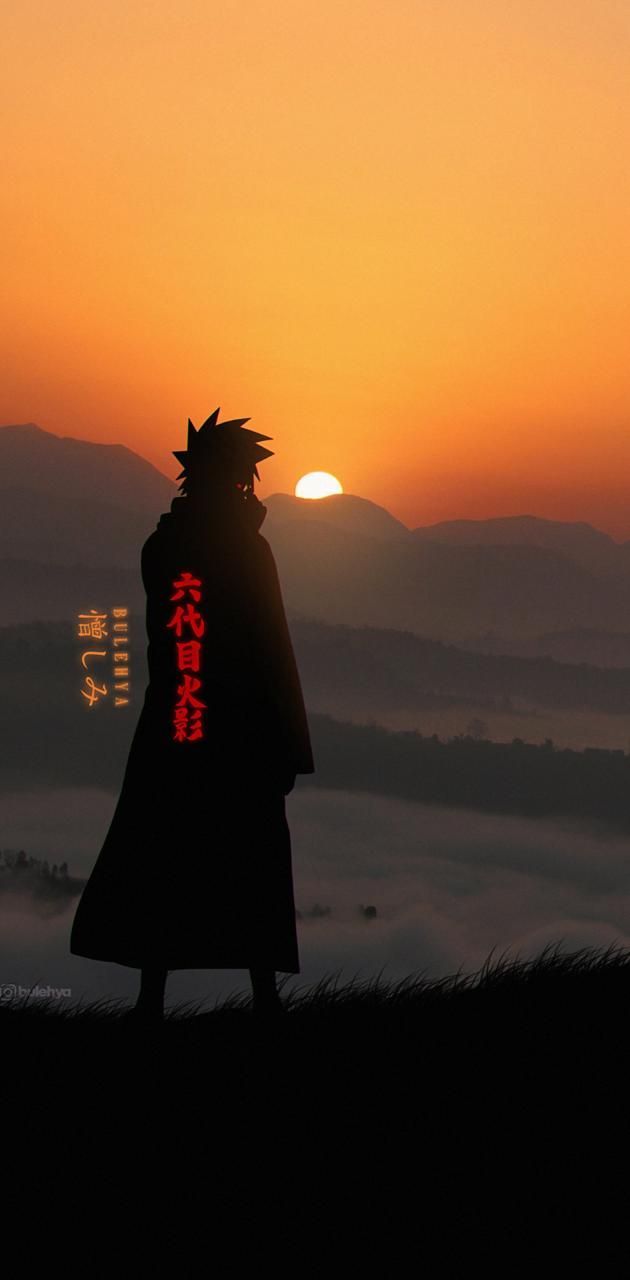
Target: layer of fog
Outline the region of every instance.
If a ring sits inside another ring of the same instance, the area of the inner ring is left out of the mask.
[[[534,956],[550,941],[572,951],[584,946],[630,945],[630,863],[627,840],[568,822],[544,822],[412,804],[361,793],[296,787],[286,801],[292,838],[295,900],[304,917],[297,922],[302,973],[283,978],[286,991],[304,988],[331,974],[339,983],[382,976],[385,981],[423,972],[428,978],[477,970],[490,955]],[[0,989],[37,987],[71,992],[71,1004],[105,998],[130,1000],[138,989],[138,970],[69,955],[69,935],[76,902],[56,915],[37,910],[32,901],[5,895],[1,904]],[[117,797],[100,791],[64,790],[1,797],[0,846],[55,862],[68,861],[70,875],[89,876],[113,813]],[[207,1007],[230,994],[250,992],[247,970],[175,970],[168,979],[167,1005],[207,998]],[[325,916],[307,914],[316,906],[331,909]],[[361,908],[374,906],[377,916],[368,919]]]

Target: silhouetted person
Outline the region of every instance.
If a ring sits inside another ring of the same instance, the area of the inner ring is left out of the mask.
[[[272,454],[256,442],[271,438],[242,428],[246,419],[217,424],[218,408],[197,432],[189,419],[187,450],[174,453],[184,466],[180,497],[175,498],[142,548],[141,569],[146,595],[149,683],[129,754],[119,800],[103,846],[76,910],[71,936],[70,953],[142,969],[136,1017],[162,1018],[168,971],[189,968],[249,968],[256,1010],[281,1010],[275,972],[299,973],[290,837],[284,804],[298,774],[315,772],[308,724],[273,553],[259,530],[267,510],[252,493],[257,461]]]

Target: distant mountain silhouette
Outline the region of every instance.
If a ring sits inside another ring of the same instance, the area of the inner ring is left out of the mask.
[[[124,445],[93,442],[69,436],[61,436],[45,430],[33,423],[0,426],[0,460],[4,475],[13,475],[13,482],[26,483],[34,490],[50,493],[74,492],[130,508],[152,509],[176,494],[176,484],[143,457]]]
[[[565,555],[576,564],[597,575],[623,573],[630,565],[630,542],[617,543],[607,534],[584,522],[565,522],[546,519],[531,515],[520,515],[482,520],[451,520],[412,529],[412,536],[417,539],[437,541],[454,546],[496,546],[521,545],[550,550]]]
[[[0,545],[3,557],[12,557],[52,564],[134,567],[138,561],[138,551],[150,528],[177,493],[177,486],[140,455],[121,445],[95,443],[49,433],[33,423],[0,427]]]
[[[270,529],[294,522],[300,527],[312,520],[341,530],[388,541],[408,541],[411,531],[384,508],[367,499],[348,493],[330,495],[321,499],[308,500],[284,493],[275,493],[263,499],[268,513],[265,525],[265,533]]]
[[[452,546],[431,540],[384,541],[310,521],[300,526],[297,522],[269,527],[269,535],[286,593],[287,605],[296,613],[332,622],[409,630],[426,637],[457,643],[493,632],[517,641],[544,633],[592,626],[595,617],[602,631],[630,630],[630,574],[598,577],[556,552],[528,546]]]
[[[565,633],[566,640],[549,641],[548,653],[573,661],[606,659],[589,655],[617,653],[610,665],[625,665],[623,633],[630,633],[630,543],[619,544],[587,524],[545,520],[529,515],[482,521],[452,521],[410,530],[379,505],[353,494],[338,494],[312,501],[276,492],[262,499],[268,514],[261,532],[271,545],[278,564],[288,613],[328,622],[412,631],[418,636],[465,645],[472,650],[537,656],[542,637]],[[0,494],[0,625],[41,618],[66,619],[81,609],[122,603],[138,613],[145,608],[139,561],[141,545],[177,492],[176,485],[143,458],[124,446],[99,444],[55,435],[29,423],[0,428],[0,462],[3,478]],[[602,641],[583,639],[595,618]],[[576,657],[576,646],[587,644],[585,659]],[[603,633],[622,638],[607,641]]]
[[[324,522],[294,522],[269,526],[268,539],[277,561],[288,613],[329,622],[409,630],[418,635],[484,649],[484,637],[501,636],[504,652],[527,652],[541,634],[591,627],[594,616],[604,632],[630,631],[630,574],[613,578],[596,578],[558,554],[530,547],[453,547],[435,542],[381,540],[343,531]],[[144,606],[137,540],[128,550],[126,560],[136,561],[134,567],[83,564],[85,537],[78,546],[72,565],[46,564],[43,551],[37,561],[17,557],[0,560],[0,625],[41,618],[63,619],[85,608],[122,604],[138,612]]]

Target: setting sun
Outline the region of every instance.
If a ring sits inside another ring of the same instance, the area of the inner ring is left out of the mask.
[[[338,479],[329,473],[321,471],[314,471],[301,477],[295,488],[295,496],[312,499],[325,497],[337,493],[342,493],[343,489]]]

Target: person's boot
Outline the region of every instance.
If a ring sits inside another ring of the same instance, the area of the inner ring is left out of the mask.
[[[131,1016],[131,1021],[140,1025],[154,1026],[164,1023],[164,1005],[165,987],[168,974],[168,970],[153,968],[143,968],[141,972],[141,985],[139,994]]]
[[[268,1018],[286,1014],[286,1009],[280,997],[276,987],[275,971],[264,969],[250,969],[253,992],[252,1011],[257,1018]]]

